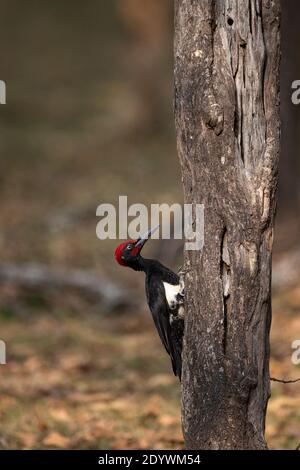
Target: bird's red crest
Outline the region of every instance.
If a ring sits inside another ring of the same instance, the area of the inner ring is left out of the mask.
[[[118,263],[122,266],[126,266],[126,264],[122,258],[122,255],[123,251],[128,244],[135,244],[136,242],[136,240],[127,240],[119,245],[116,249],[115,252],[115,258]],[[131,252],[133,254],[131,255],[136,255],[139,251],[139,247],[135,247],[137,248],[133,248]]]
[[[116,248],[115,253],[115,258],[118,263],[123,266],[128,266],[132,267],[132,261],[134,261],[134,257],[138,255],[147,241],[151,237],[152,233],[159,228],[159,224],[157,226],[148,230],[136,240],[128,240],[122,243]]]

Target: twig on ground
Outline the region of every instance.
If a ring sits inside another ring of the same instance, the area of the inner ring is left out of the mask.
[[[81,295],[94,302],[100,302],[105,311],[117,310],[123,308],[133,309],[139,307],[134,296],[114,283],[83,270],[78,269],[54,268],[45,265],[32,263],[26,264],[22,264],[0,263],[0,284],[12,284],[27,290],[37,290],[41,291],[62,290],[68,289],[76,291]]]
[[[282,383],[284,384],[288,384],[295,383],[300,381],[300,378],[292,380],[288,380],[280,379],[272,377],[270,377],[270,380],[276,382]]]

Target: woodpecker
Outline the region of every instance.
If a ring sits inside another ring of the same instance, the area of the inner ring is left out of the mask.
[[[162,343],[171,359],[174,374],[181,380],[182,361],[181,357],[182,351],[182,344],[184,329],[184,283],[182,277],[172,271],[156,260],[151,259],[147,259],[141,256],[141,251],[145,244],[152,234],[159,226],[148,231],[137,240],[128,240],[119,245],[115,251],[115,258],[119,265],[131,268],[136,271],[143,271],[145,274],[145,286],[147,302],[160,338]]]

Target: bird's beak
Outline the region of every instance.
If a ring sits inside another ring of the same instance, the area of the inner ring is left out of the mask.
[[[137,241],[135,245],[135,247],[140,247],[142,248],[146,242],[151,236],[159,227],[159,223],[158,225],[153,228],[152,228],[143,234]]]

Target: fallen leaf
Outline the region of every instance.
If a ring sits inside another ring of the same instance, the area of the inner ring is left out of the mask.
[[[161,415],[158,420],[160,424],[161,425],[167,427],[172,425],[179,424],[179,417],[174,416],[170,415]]]
[[[55,421],[67,423],[71,422],[72,420],[71,416],[68,414],[64,408],[56,408],[58,409],[54,409],[50,410],[50,414],[51,418],[55,420]]]
[[[18,439],[22,442],[22,444],[25,448],[30,449],[32,448],[36,441],[36,437],[33,433],[25,432],[18,432],[16,435]]]
[[[51,432],[49,435],[44,438],[43,443],[44,445],[48,447],[52,447],[67,448],[70,443],[70,438],[63,436],[57,432]]]

